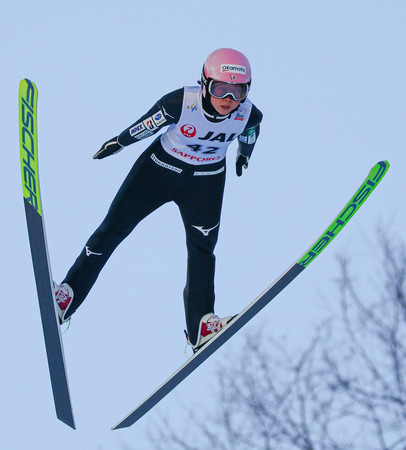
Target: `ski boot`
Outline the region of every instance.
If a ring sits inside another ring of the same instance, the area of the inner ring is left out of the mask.
[[[72,288],[68,284],[64,283],[60,285],[54,282],[54,286],[55,298],[60,324],[70,321],[70,318],[65,319],[69,308],[71,304],[74,296]]]
[[[196,344],[192,344],[186,331],[185,332],[188,344],[191,345],[193,352],[195,353],[205,344],[212,338],[232,320],[236,316],[230,316],[223,318],[219,318],[216,314],[210,313],[203,316],[199,324],[199,328],[198,336]]]

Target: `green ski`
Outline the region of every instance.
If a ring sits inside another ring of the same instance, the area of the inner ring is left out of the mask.
[[[26,78],[20,81],[19,92],[19,126],[21,170],[25,211],[36,284],[50,376],[57,418],[71,427],[75,428],[69,391],[59,321],[54,300],[53,283],[47,247],[42,203],[40,193],[38,165],[37,122],[37,102],[38,92],[34,83]]]
[[[258,297],[239,314],[223,329],[218,333],[145,400],[139,406],[112,428],[116,429],[131,426],[152,408],[191,373],[260,311],[301,273],[326,247],[332,241],[370,195],[379,183],[389,168],[389,162],[381,161],[374,166],[361,186],[332,223],[310,248]]]

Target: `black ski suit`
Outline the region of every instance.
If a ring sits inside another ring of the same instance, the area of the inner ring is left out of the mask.
[[[215,261],[214,250],[218,236],[225,178],[225,157],[217,161],[212,156],[214,151],[198,152],[195,145],[189,155],[173,156],[162,147],[160,134],[153,142],[138,158],[124,181],[112,203],[106,217],[90,238],[63,281],[71,286],[75,295],[67,314],[69,318],[82,303],[96,280],[101,270],[115,249],[131,232],[142,219],[167,202],[173,201],[178,205],[185,228],[188,257],[187,264],[187,280],[184,292],[185,315],[189,338],[192,343],[197,342],[198,324],[203,315],[214,312],[214,287]],[[123,147],[155,133],[165,126],[179,123],[184,107],[184,87],[164,96],[142,117],[118,136],[119,142]],[[263,116],[253,104],[248,121],[239,138],[239,153],[250,157],[259,131],[259,124]],[[199,164],[192,164],[188,161],[199,158]]]

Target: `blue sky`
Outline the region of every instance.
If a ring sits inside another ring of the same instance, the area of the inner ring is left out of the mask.
[[[160,414],[178,418],[181,403],[207,404],[213,393],[209,382],[218,364],[228,353],[225,346],[134,428],[112,432],[109,428],[136,406],[184,361],[184,325],[182,291],[185,279],[186,254],[183,227],[175,205],[167,205],[145,220],[113,255],[92,292],[76,316],[63,340],[78,431],[70,430],[55,418],[23,210],[18,153],[17,98],[19,79],[31,78],[39,88],[38,115],[41,185],[53,275],[60,282],[90,234],[97,227],[128,170],[149,141],[143,141],[110,158],[98,162],[91,159],[102,143],[131,124],[165,93],[185,85],[195,85],[207,54],[218,47],[233,47],[245,53],[252,64],[253,80],[250,98],[264,114],[261,135],[248,169],[240,179],[234,173],[235,146],[229,148],[227,184],[217,256],[217,314],[224,315],[240,311],[308,248],[339,211],[378,160],[388,159],[392,165],[381,185],[328,250],[285,291],[227,345],[237,349],[248,330],[260,329],[286,336],[293,349],[308,338],[318,320],[333,307],[337,252],[356,254],[361,242],[380,223],[402,236],[406,223],[404,202],[406,158],[405,154],[406,4],[402,1],[315,1],[201,2],[105,2],[32,2],[9,3],[0,30],[3,92],[0,113],[3,147],[3,175],[0,180],[3,195],[2,246],[2,296],[3,300],[1,398],[2,448],[17,449],[35,448],[96,450],[117,449],[124,443],[135,449],[148,449],[143,429]]]

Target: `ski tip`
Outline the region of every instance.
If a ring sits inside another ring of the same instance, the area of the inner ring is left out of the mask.
[[[24,78],[20,80],[20,86],[23,85],[27,84],[33,86],[36,90],[36,86],[34,82],[28,78]]]
[[[384,169],[385,174],[388,169],[389,169],[390,165],[389,161],[385,160],[381,160],[383,161],[379,161],[374,167],[374,168],[379,166],[380,167],[383,169]]]
[[[387,172],[390,166],[390,163],[386,160],[382,160],[375,164],[370,171],[368,175],[367,180],[369,179],[370,187],[373,183],[373,190],[376,186],[380,182]]]

